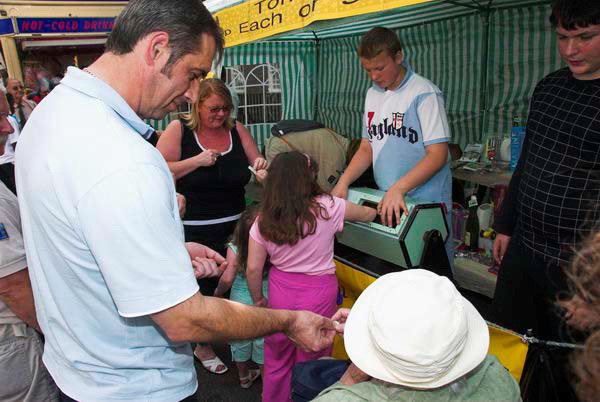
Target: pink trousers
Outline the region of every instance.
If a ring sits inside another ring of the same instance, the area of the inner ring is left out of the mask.
[[[335,274],[321,275],[309,275],[298,273],[287,273],[271,267],[269,274],[269,286],[268,307],[278,309],[301,310],[308,310],[330,318],[336,312],[336,300],[338,285]],[[282,333],[279,333],[265,337],[264,352],[263,402],[286,402],[290,400],[291,392],[291,376],[293,366],[297,363],[312,360],[331,355],[331,347],[316,353],[309,353],[297,347]]]

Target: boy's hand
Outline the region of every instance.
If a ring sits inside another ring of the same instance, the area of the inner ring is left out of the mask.
[[[408,217],[408,209],[406,205],[404,197],[405,191],[393,185],[385,194],[385,195],[378,205],[377,209],[378,213],[381,217],[381,222],[390,227],[394,226],[392,221],[394,216],[396,217],[396,223],[399,224],[403,212]]]
[[[346,186],[338,181],[338,182],[331,191],[330,194],[333,196],[338,197],[343,199],[347,199],[348,193],[348,186]]]
[[[494,240],[493,247],[493,255],[494,259],[498,265],[500,265],[510,242],[512,236],[504,235],[506,234],[497,233],[496,239]]]

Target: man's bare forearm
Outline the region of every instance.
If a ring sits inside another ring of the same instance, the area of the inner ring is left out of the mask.
[[[278,332],[286,331],[291,326],[294,319],[293,312],[282,310],[275,310],[250,306],[218,298],[202,296],[198,293],[189,299],[171,308],[152,315],[152,319],[158,324],[172,341],[182,342],[186,341],[209,342],[256,338]]]
[[[16,316],[30,326],[39,331],[40,327],[36,317],[35,308],[32,290],[27,268],[6,277],[0,279],[0,298]]]

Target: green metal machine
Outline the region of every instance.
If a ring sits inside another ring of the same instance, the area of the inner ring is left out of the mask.
[[[346,222],[344,230],[337,235],[338,242],[345,245],[394,264],[404,268],[432,268],[423,266],[424,262],[424,251],[427,250],[431,253],[441,253],[445,256],[444,242],[448,240],[449,231],[444,207],[442,203],[427,203],[418,201],[409,197],[405,197],[408,215],[403,214],[400,220],[395,227],[388,227],[377,221],[365,223]],[[348,194],[348,201],[375,208],[385,194],[383,191],[369,188],[350,188]],[[438,238],[436,249],[432,250],[432,243],[433,238]]]

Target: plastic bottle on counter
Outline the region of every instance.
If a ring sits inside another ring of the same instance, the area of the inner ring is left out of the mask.
[[[515,170],[520,156],[524,140],[526,129],[525,125],[522,120],[521,116],[514,116],[512,122],[511,137],[511,148],[510,167],[511,171]]]
[[[468,201],[469,213],[465,226],[464,239],[464,243],[467,248],[472,251],[478,251],[479,231],[480,233],[479,225],[479,221],[477,215],[477,208],[478,204],[476,195],[472,195]]]

